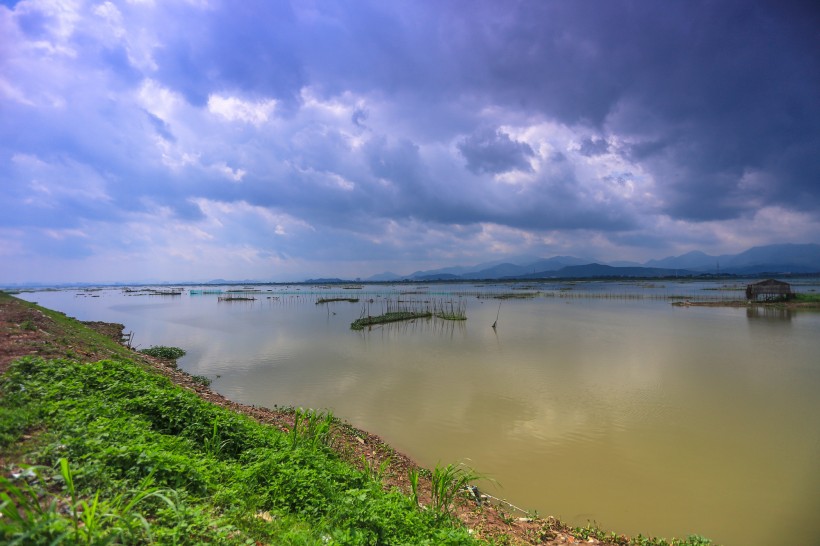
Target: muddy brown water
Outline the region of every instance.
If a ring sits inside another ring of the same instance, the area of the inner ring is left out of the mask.
[[[189,351],[179,365],[188,372],[213,378],[212,388],[236,401],[268,407],[288,405],[330,409],[339,417],[375,433],[425,466],[462,461],[498,482],[483,484],[488,492],[543,515],[554,515],[579,526],[593,521],[607,529],[669,537],[697,533],[727,545],[810,544],[820,533],[820,313],[734,308],[673,307],[664,295],[683,291],[696,297],[703,286],[595,286],[587,292],[577,284],[564,291],[545,286],[546,297],[500,300],[486,298],[488,287],[416,287],[421,294],[401,295],[402,287],[367,287],[340,295],[363,298],[359,303],[338,302],[316,306],[317,293],[340,294],[339,288],[264,286],[254,301],[219,302],[216,295],[136,296],[108,288],[88,296],[76,291],[26,293],[22,297],[84,320],[123,322],[138,345],[177,345]],[[467,302],[466,322],[420,319],[354,332],[348,327],[372,297],[370,312],[375,315],[385,297],[407,301],[441,299]]]

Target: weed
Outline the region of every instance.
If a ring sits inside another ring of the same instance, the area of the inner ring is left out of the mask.
[[[159,346],[153,346],[148,348],[139,350],[139,352],[158,358],[161,358],[167,360],[177,360],[187,353],[182,349],[177,347]]]
[[[414,504],[417,506],[419,505],[419,472],[417,468],[411,468],[408,472],[408,477],[410,482],[411,488],[411,498]]]
[[[30,331],[34,331],[38,330],[38,328],[34,322],[30,320],[25,320],[20,324],[20,328],[24,330]]]
[[[613,532],[608,533],[602,530],[595,523],[590,523],[583,527],[576,527],[572,528],[572,532],[575,536],[586,540],[591,537],[602,541],[625,546],[708,546],[712,545],[712,541],[701,536],[697,535],[691,535],[684,539],[678,539],[674,538],[668,541],[666,539],[653,537],[645,537],[640,534],[635,537],[629,538],[625,535],[620,535]]]
[[[229,440],[222,440],[218,428],[218,423],[214,421],[212,434],[209,438],[205,438],[203,442],[203,451],[208,455],[215,458],[218,458],[229,443]]]
[[[199,375],[191,375],[190,377],[192,381],[199,384],[207,387],[208,386],[212,383],[211,379],[205,376]]]
[[[332,427],[334,418],[331,412],[322,412],[310,409],[308,410],[297,409],[294,414],[294,425],[290,434],[291,446],[295,447],[303,445],[307,445],[315,448],[319,446],[332,447],[334,441],[332,433]]]
[[[431,478],[432,486],[432,502],[434,510],[442,514],[450,515],[456,495],[463,490],[472,482],[482,477],[471,469],[463,464],[455,465],[451,463],[443,467],[438,465],[433,469]]]
[[[0,537],[10,540],[9,544],[22,544],[59,543],[82,544],[137,543],[151,540],[151,529],[146,517],[137,510],[138,505],[151,498],[160,499],[173,507],[173,503],[158,489],[153,487],[150,479],[144,480],[136,490],[118,494],[110,499],[103,499],[99,490],[89,499],[81,497],[75,484],[73,474],[66,459],[59,459],[60,473],[54,477],[45,475],[42,468],[29,468],[21,484],[1,475],[0,512],[4,518],[0,522]],[[45,483],[59,481],[63,482],[68,497],[64,499],[53,497],[46,504],[40,500],[48,494]]]
[[[384,460],[376,466],[375,461],[370,461],[362,454],[361,459],[364,472],[368,479],[377,483],[381,483],[386,471],[390,464],[390,458]]]

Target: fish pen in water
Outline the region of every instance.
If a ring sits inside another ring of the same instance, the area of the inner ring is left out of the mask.
[[[361,330],[368,326],[387,323],[423,318],[430,318],[435,317],[446,320],[466,320],[466,302],[460,299],[456,301],[449,299],[400,299],[384,298],[377,300],[371,298],[364,303],[359,319],[350,324],[352,330]]]

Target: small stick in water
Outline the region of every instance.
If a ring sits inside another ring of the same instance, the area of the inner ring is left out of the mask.
[[[497,316],[495,321],[492,325],[492,329],[496,329],[497,323],[500,313],[500,308],[501,304],[499,301],[499,307],[497,312]]]

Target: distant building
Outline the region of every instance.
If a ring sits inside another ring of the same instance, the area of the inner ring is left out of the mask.
[[[784,282],[773,279],[769,279],[747,285],[746,292],[746,299],[753,301],[785,301],[793,298],[794,296],[789,283]]]

